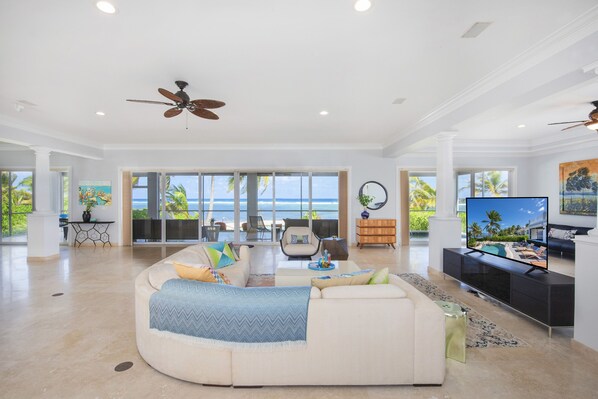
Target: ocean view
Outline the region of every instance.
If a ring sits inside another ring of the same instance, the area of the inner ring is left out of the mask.
[[[309,204],[307,200],[295,199],[277,199],[275,204],[276,214],[276,219],[281,220],[287,218],[300,218],[307,215]],[[212,217],[217,221],[232,222],[234,218],[234,199],[228,199],[218,198],[213,201]],[[312,205],[313,211],[317,212],[318,216],[323,219],[338,219],[338,199],[322,199],[312,200]],[[258,200],[258,211],[265,221],[272,221],[272,216],[273,204],[272,200]],[[147,199],[133,199],[132,204],[132,209],[147,209]],[[188,199],[189,212],[192,214],[199,212],[199,199]],[[242,221],[246,220],[247,202],[244,198],[240,200],[241,217]],[[203,201],[205,207],[204,214],[207,213],[207,208],[209,205],[209,198],[205,198]]]

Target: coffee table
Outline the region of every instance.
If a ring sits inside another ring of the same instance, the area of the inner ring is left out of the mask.
[[[332,261],[336,266],[334,269],[325,271],[317,271],[309,269],[308,264],[313,261],[282,261],[278,263],[275,273],[275,286],[311,286],[311,279],[314,277],[319,277],[329,275],[335,275],[354,272],[361,270],[359,266],[352,261]]]

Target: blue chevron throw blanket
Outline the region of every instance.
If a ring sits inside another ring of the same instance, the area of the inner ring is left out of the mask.
[[[150,299],[150,328],[212,340],[250,344],[301,341],[305,342],[306,338],[308,309],[311,287],[267,287],[241,288],[233,286],[180,279],[171,279],[164,283],[160,291],[153,294]]]

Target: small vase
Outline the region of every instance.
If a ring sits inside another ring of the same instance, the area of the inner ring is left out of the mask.
[[[87,223],[90,222],[91,216],[91,212],[89,211],[83,211],[82,218],[84,220],[82,221]]]
[[[362,219],[368,219],[370,215],[368,211],[364,208],[363,212],[361,214]]]

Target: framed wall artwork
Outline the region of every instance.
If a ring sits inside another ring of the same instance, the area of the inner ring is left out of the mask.
[[[564,214],[590,216],[596,216],[597,211],[598,193],[598,159],[593,159],[562,163],[559,165],[560,179],[560,213]]]
[[[110,206],[112,202],[111,181],[79,181],[79,204],[86,204],[88,200],[95,198],[96,205],[101,206]]]

